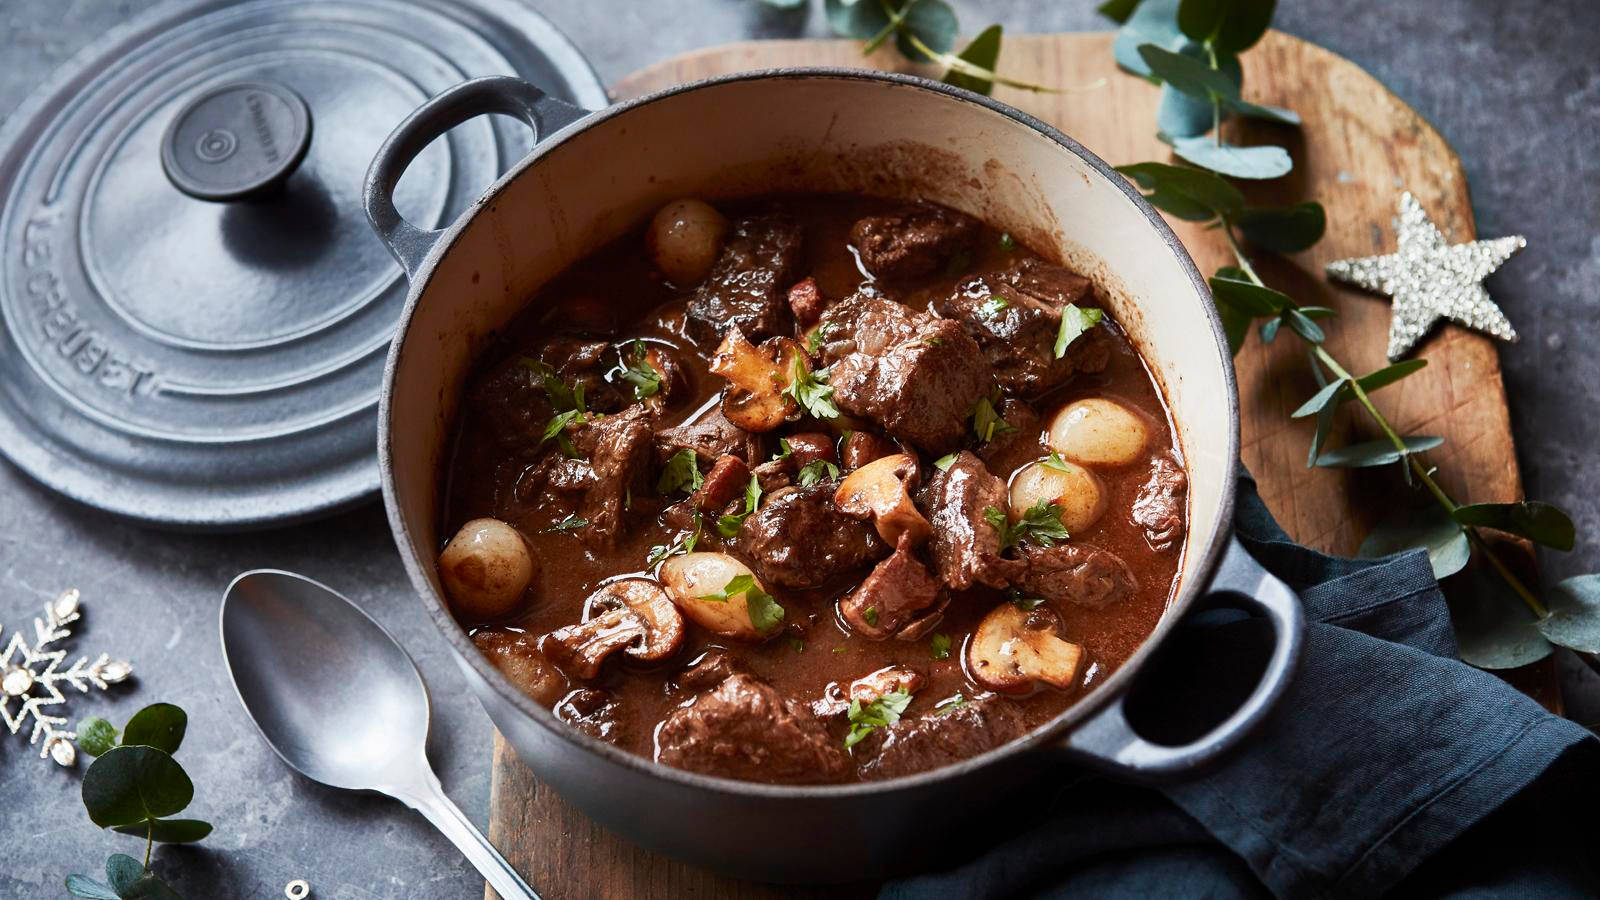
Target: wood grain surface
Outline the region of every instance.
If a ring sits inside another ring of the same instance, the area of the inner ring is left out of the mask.
[[[1437,131],[1366,72],[1328,50],[1276,31],[1242,58],[1246,99],[1294,109],[1305,119],[1302,129],[1252,123],[1236,140],[1269,139],[1289,147],[1297,166],[1285,179],[1245,187],[1251,202],[1266,204],[1317,198],[1328,208],[1328,234],[1314,249],[1285,258],[1261,254],[1253,259],[1264,280],[1304,303],[1334,307],[1340,316],[1329,324],[1326,347],[1354,373],[1383,367],[1390,307],[1386,299],[1331,285],[1320,273],[1330,259],[1394,252],[1394,219],[1401,190],[1412,191],[1452,243],[1476,236],[1467,185],[1459,160]],[[1351,555],[1377,519],[1392,512],[1402,487],[1393,466],[1382,470],[1306,469],[1313,422],[1287,415],[1317,389],[1301,342],[1288,335],[1267,346],[1253,336],[1237,358],[1243,426],[1242,456],[1269,507],[1294,539],[1329,552]],[[635,847],[592,824],[537,781],[497,735],[491,808],[490,838],[547,898],[849,896],[871,894],[873,885],[805,892],[731,881]],[[1510,501],[1522,496],[1496,346],[1483,337],[1452,326],[1437,331],[1415,354],[1430,361],[1425,370],[1374,396],[1399,431],[1443,436],[1447,443],[1428,455],[1442,485],[1460,502]],[[1057,126],[1112,164],[1171,159],[1154,134],[1158,88],[1114,68],[1109,32],[1006,37],[1002,73],[1026,81],[1082,89],[1048,95],[998,87],[994,96]],[[745,42],[692,52],[637,72],[614,87],[619,100],[725,72],[795,65],[824,65],[890,68],[927,74],[886,50],[864,59],[854,41]],[[1233,260],[1220,236],[1188,223],[1173,222],[1178,234],[1206,274]],[[1560,703],[1549,660],[1511,675],[1512,681],[1550,707]],[[1380,437],[1349,405],[1342,413],[1329,446]]]

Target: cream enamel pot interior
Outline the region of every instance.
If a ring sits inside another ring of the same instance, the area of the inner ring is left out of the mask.
[[[940,823],[957,829],[1053,752],[1133,777],[1183,776],[1228,751],[1265,714],[1285,686],[1297,657],[1302,624],[1297,597],[1248,557],[1229,531],[1238,447],[1238,407],[1230,353],[1203,280],[1161,217],[1106,164],[1057,130],[993,100],[923,79],[853,70],[793,69],[731,76],[687,85],[592,113],[565,106],[515,78],[469,81],[431,100],[398,128],[372,163],[365,194],[370,220],[405,268],[413,285],[385,377],[379,439],[384,495],[395,538],[410,576],[491,719],[537,776],[603,825],[651,848],[744,877],[773,881],[847,880],[919,864],[951,840]],[[712,200],[775,191],[850,191],[933,200],[972,213],[1093,275],[1107,289],[1109,306],[1153,367],[1170,407],[1190,477],[1189,526],[1180,590],[1154,633],[1122,668],[1050,724],[1021,740],[951,767],[887,782],[834,786],[769,786],[696,775],[658,765],[572,730],[519,692],[485,660],[447,612],[433,563],[440,545],[440,475],[463,382],[476,356],[542,284],[587,252],[637,226],[667,199],[694,195]],[[1149,655],[1187,612],[1219,603],[1252,609],[1270,623],[1277,642],[1259,685],[1232,717],[1192,744],[1154,745],[1135,734],[1123,713],[1123,697]],[[517,116],[536,129],[540,143],[449,228],[427,233],[403,221],[389,195],[411,157],[454,125],[486,112]]]

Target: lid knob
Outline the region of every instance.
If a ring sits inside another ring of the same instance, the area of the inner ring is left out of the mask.
[[[173,185],[186,194],[206,201],[232,201],[261,196],[276,189],[301,163],[309,146],[311,134],[310,110],[302,97],[281,84],[253,81],[231,83],[208,90],[188,103],[174,118],[164,134],[161,153],[163,169]]]

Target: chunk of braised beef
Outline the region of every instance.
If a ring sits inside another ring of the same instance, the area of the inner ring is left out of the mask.
[[[864,217],[853,224],[850,236],[864,266],[876,279],[887,282],[901,282],[934,274],[942,270],[957,254],[970,252],[981,227],[976,219],[942,206],[920,203],[894,214]]]
[[[749,480],[750,470],[744,460],[729,453],[719,458],[705,475],[701,487],[694,492],[692,499],[694,507],[702,512],[721,509],[743,493]]]
[[[699,285],[686,307],[686,322],[690,335],[702,345],[714,346],[731,326],[737,326],[754,343],[768,337],[792,334],[793,317],[788,304],[786,288],[794,282],[801,262],[803,231],[799,223],[779,212],[742,217],[735,224],[708,277]]]
[[[818,460],[836,464],[838,460],[834,439],[828,434],[821,432],[803,432],[784,437],[789,447],[789,455],[798,469]]]
[[[557,718],[579,731],[596,738],[619,744],[623,743],[626,736],[625,718],[619,714],[619,705],[615,697],[607,691],[595,688],[582,688],[571,692],[554,707],[553,712]]]
[[[901,452],[900,447],[888,438],[866,430],[855,430],[844,440],[842,448],[842,465],[845,470],[854,470],[880,458]]]
[[[808,277],[790,287],[787,297],[790,308],[798,323],[804,328],[809,328],[817,322],[826,307],[826,303],[814,278]]]
[[[1056,358],[1054,348],[1066,304],[1085,306],[1092,302],[1092,282],[1066,269],[1027,259],[1004,269],[977,276],[959,285],[951,295],[934,300],[933,307],[941,316],[958,321],[980,346],[999,383],[1006,389],[1031,396],[1049,389],[1077,372],[1101,372],[1109,362],[1110,340],[1101,329],[1091,329],[1073,341],[1062,358]]]
[[[580,451],[588,456],[593,475],[579,507],[579,514],[588,524],[579,531],[585,541],[601,547],[613,547],[621,533],[629,498],[647,496],[653,487],[649,479],[652,466],[654,429],[651,413],[645,406],[634,405],[618,414],[594,420],[582,428],[574,442]]]
[[[783,697],[775,688],[749,675],[736,674],[724,679],[712,690],[697,697],[690,705],[677,709],[662,722],[657,733],[656,761],[689,771],[767,783],[824,783],[844,780],[851,772],[850,760],[825,727],[802,706]]]
[[[714,688],[728,677],[738,674],[749,674],[739,659],[724,649],[713,647],[708,649],[692,662],[674,678],[674,684],[678,690],[700,693]]]
[[[1137,578],[1125,562],[1112,552],[1087,544],[1075,541],[1047,547],[1028,545],[1022,546],[1021,557],[1027,568],[1017,585],[1029,596],[1094,608],[1101,608],[1117,603],[1136,593],[1138,586]]]
[[[499,365],[490,374],[473,384],[466,402],[477,418],[486,425],[500,447],[514,454],[530,456],[538,452],[543,432],[554,412],[542,385],[542,379],[516,357]]]
[[[1134,524],[1144,529],[1147,542],[1152,548],[1159,551],[1168,550],[1180,543],[1185,531],[1184,516],[1187,481],[1186,473],[1175,461],[1164,454],[1152,460],[1150,476],[1140,489],[1131,509],[1130,517]]]
[[[769,496],[793,485],[799,470],[791,456],[769,460],[751,469],[751,474],[755,477],[764,496]]]
[[[958,762],[1000,746],[1025,734],[1028,729],[1022,710],[1014,701],[1001,697],[987,697],[957,706],[940,708],[877,730],[872,737],[857,746],[857,758],[866,757],[859,770],[862,778],[868,780],[892,778],[930,770]]]
[[[593,471],[586,461],[568,458],[555,444],[547,444],[537,461],[527,467],[514,484],[513,493],[518,501],[525,504],[536,505],[552,495],[572,495],[584,492],[593,481]]]
[[[765,498],[759,508],[744,521],[737,535],[737,549],[766,587],[803,588],[820,586],[833,577],[863,568],[889,552],[870,525],[840,512],[833,503],[835,485],[824,480],[808,487],[787,487]]]
[[[957,323],[918,312],[883,297],[858,294],[831,310],[825,320],[834,326],[822,356],[833,363],[830,370],[836,405],[844,412],[876,421],[889,435],[939,456],[958,447],[969,434],[969,419],[978,400],[989,393],[994,378],[977,344]]]
[[[710,465],[724,455],[736,455],[750,464],[760,459],[761,443],[759,436],[747,432],[727,419],[719,407],[714,407],[695,422],[661,430],[655,433],[654,443],[657,460],[662,463],[678,452],[685,449],[693,450],[700,461]]]
[[[975,452],[993,472],[1011,472],[1046,453],[1041,441],[1043,427],[1040,417],[1028,402],[1008,396],[996,411],[1010,429],[996,434],[992,440],[983,445]]]
[[[1023,566],[1019,561],[1003,558],[1002,534],[988,519],[985,512],[992,509],[1003,515],[1009,507],[1006,484],[986,468],[981,460],[969,451],[961,451],[945,470],[935,472],[921,496],[921,506],[932,527],[927,547],[935,572],[941,581],[952,590],[965,590],[978,583],[1002,589],[1022,574]]]
[[[552,367],[558,377],[570,386],[583,386],[585,408],[594,412],[609,413],[617,411],[632,401],[631,393],[626,395],[619,387],[607,381],[605,375],[617,358],[609,342],[580,337],[558,337],[549,341],[538,355],[539,359]]]
[[[937,605],[941,592],[941,585],[915,556],[912,535],[903,533],[893,554],[879,562],[863,582],[840,602],[840,613],[851,629],[865,637],[876,640],[888,638],[917,618],[918,614]]]

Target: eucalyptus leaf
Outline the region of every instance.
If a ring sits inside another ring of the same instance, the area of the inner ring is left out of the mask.
[[[1550,642],[1585,653],[1600,653],[1600,573],[1568,578],[1556,584],[1544,599],[1549,615],[1538,623],[1538,628]]]
[[[1309,318],[1316,319],[1332,318],[1337,315],[1337,311],[1331,308],[1319,306],[1300,306],[1298,308],[1302,314]]]
[[[996,68],[1002,41],[1002,26],[991,25],[974,38],[957,57],[991,72]],[[951,70],[944,75],[943,82],[988,96],[993,90],[993,81]]]
[[[1320,455],[1316,460],[1316,465],[1321,467],[1354,468],[1382,466],[1399,461],[1407,454],[1427,451],[1444,444],[1443,438],[1434,436],[1406,436],[1401,439],[1407,449],[1403,452],[1395,448],[1392,442],[1386,439],[1360,443],[1339,448]]]
[[[1229,343],[1231,352],[1236,355],[1242,346],[1247,336],[1253,317],[1248,313],[1234,306],[1223,303],[1215,303],[1216,307]]]
[[[1456,520],[1464,525],[1487,527],[1523,537],[1545,546],[1569,552],[1575,544],[1575,528],[1570,518],[1556,506],[1540,501],[1521,501],[1510,503],[1482,503],[1457,507],[1454,514]]]
[[[1291,418],[1299,418],[1315,414],[1327,407],[1337,405],[1332,402],[1336,394],[1347,385],[1347,379],[1339,379],[1325,385],[1315,394],[1292,413]]]
[[[1313,466],[1332,429],[1333,420],[1339,405],[1335,403],[1327,403],[1317,411],[1317,418],[1315,431],[1309,451],[1306,465],[1309,468]]]
[[[202,840],[212,832],[213,826],[205,821],[192,819],[156,819],[148,822],[117,826],[112,829],[117,832],[142,838],[148,837],[156,842],[173,844],[192,843]]]
[[[882,4],[873,0],[824,0],[824,16],[829,27],[836,35],[863,40],[871,40],[890,24]]]
[[[181,900],[183,899],[153,872],[145,868],[141,862],[125,854],[114,854],[107,862],[107,875],[112,886],[121,900]]]
[[[1231,111],[1244,116],[1289,125],[1298,126],[1302,124],[1302,119],[1296,112],[1285,108],[1249,102],[1236,98],[1223,101]]]
[[[1120,25],[1126,22],[1140,4],[1140,0],[1108,0],[1097,7],[1097,12]]]
[[[770,7],[787,10],[800,8],[806,4],[809,0],[761,0],[761,2]]]
[[[1252,47],[1264,34],[1272,21],[1276,0],[1182,0],[1176,22],[1185,35],[1197,41],[1208,42],[1219,52],[1237,53]]]
[[[1150,44],[1175,50],[1188,42],[1176,23],[1179,0],[1143,0],[1124,22],[1113,43],[1113,55],[1117,63],[1125,69],[1143,77],[1151,77],[1152,73],[1138,51],[1140,46]]]
[[[90,716],[80,721],[76,728],[78,748],[92,756],[99,756],[115,746],[117,742],[117,730],[109,721],[96,716]]]
[[[1232,218],[1232,223],[1237,225],[1249,241],[1265,249],[1278,253],[1290,253],[1302,251],[1315,244],[1324,234],[1326,223],[1325,209],[1318,202],[1306,202],[1289,207],[1277,208],[1246,208]]]
[[[1215,172],[1239,178],[1262,180],[1279,178],[1293,169],[1292,159],[1284,148],[1271,145],[1244,147],[1217,141],[1208,136],[1183,138],[1173,137],[1170,141],[1176,156]]]
[[[1150,162],[1116,167],[1118,171],[1131,178],[1146,192],[1145,196],[1157,207],[1185,220],[1202,221],[1219,216],[1228,216],[1244,207],[1244,198],[1238,188],[1212,173],[1195,168]]]
[[[145,746],[120,746],[111,749],[96,759],[82,778],[82,799],[92,821],[102,827],[126,825],[175,814],[185,808],[193,798],[193,784],[182,768],[166,752]]]
[[[66,877],[65,886],[68,892],[74,897],[87,898],[91,900],[120,900],[119,896],[115,890],[108,885],[83,875],[73,874]]]
[[[1138,53],[1153,76],[1160,79],[1168,85],[1197,99],[1221,101],[1226,98],[1238,98],[1239,88],[1221,71],[1211,68],[1208,63],[1181,52],[1174,52],[1154,44],[1139,46]]]
[[[1461,658],[1469,664],[1486,669],[1510,669],[1536,662],[1550,654],[1552,646],[1540,632],[1530,612],[1501,585],[1488,583],[1484,577],[1475,571],[1456,582],[1446,597]]]
[[[1275,339],[1283,321],[1282,316],[1270,318],[1262,322],[1259,332],[1263,343],[1271,343]]]
[[[1426,550],[1435,578],[1442,579],[1461,571],[1469,562],[1471,551],[1470,542],[1460,525],[1454,521],[1444,509],[1433,503],[1406,516],[1378,525],[1361,544],[1355,556],[1365,559],[1378,558],[1413,549]]]
[[[1283,311],[1283,317],[1287,325],[1304,339],[1312,344],[1319,344],[1325,340],[1325,333],[1316,323],[1297,308],[1291,307]]]
[[[147,706],[136,713],[129,721],[123,732],[122,742],[124,746],[138,745],[149,746],[173,755],[180,746],[186,731],[187,717],[185,711],[173,704],[159,703]]]
[[[934,61],[911,41],[910,34],[914,36],[935,53],[946,53],[953,49],[959,30],[959,25],[955,12],[945,0],[904,0],[893,5],[905,11],[904,19],[896,32],[896,41],[899,51],[908,59],[914,61]],[[869,3],[873,0],[857,0],[858,3]]]
[[[1356,379],[1363,390],[1369,393],[1394,383],[1426,367],[1428,363],[1426,359],[1412,359],[1396,363]]]
[[[1157,117],[1158,130],[1171,136],[1184,137],[1206,134],[1216,125],[1214,105],[1208,100],[1195,97],[1164,84],[1162,88]],[[1237,57],[1227,56],[1218,60],[1221,72],[1233,85],[1236,93],[1242,81],[1242,71]],[[1191,42],[1185,44],[1178,52],[1191,58],[1206,59],[1203,46]]]
[[[1293,301],[1286,295],[1271,288],[1256,284],[1252,281],[1223,277],[1219,274],[1208,281],[1214,296],[1221,302],[1233,305],[1256,317],[1273,316],[1294,306]]]
[[[144,864],[138,860],[126,854],[113,854],[107,859],[106,870],[109,883],[121,895],[124,890],[130,888],[146,871]]]

